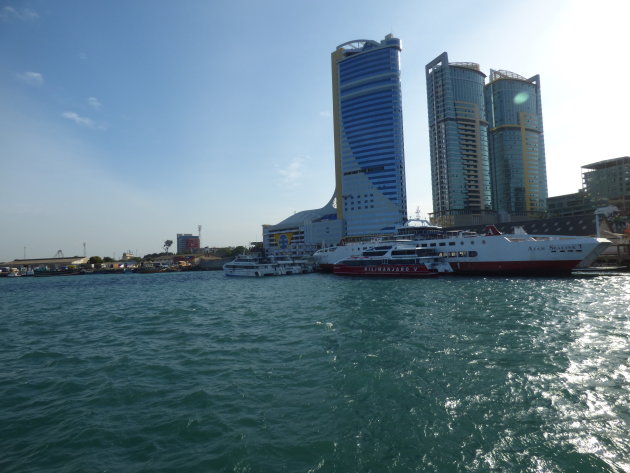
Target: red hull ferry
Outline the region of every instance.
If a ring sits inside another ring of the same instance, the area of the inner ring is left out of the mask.
[[[354,266],[342,263],[333,265],[333,273],[338,275],[351,276],[367,276],[390,277],[407,277],[411,278],[430,277],[439,276],[438,272],[427,268],[422,264],[408,264],[404,265],[398,264],[385,264],[365,266]]]

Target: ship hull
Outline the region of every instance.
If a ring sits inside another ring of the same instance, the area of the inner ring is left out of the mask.
[[[365,276],[407,278],[420,278],[437,276],[439,272],[428,270],[425,265],[405,264],[389,264],[362,266],[351,266],[343,264],[334,264],[332,272],[337,275],[348,276]]]

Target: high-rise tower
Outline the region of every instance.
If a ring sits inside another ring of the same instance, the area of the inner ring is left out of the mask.
[[[447,53],[444,52],[425,67],[426,77],[430,143],[433,207],[433,219],[443,226],[485,223],[485,214],[492,210],[492,201],[486,115],[484,101],[485,74],[481,72],[478,63],[449,63]]]
[[[493,196],[495,208],[504,215],[538,217],[546,210],[547,192],[546,168],[540,90],[540,80],[538,75],[527,79],[517,74],[502,70],[491,70],[489,83],[485,86],[485,97],[489,126],[489,138],[493,185]]]
[[[340,45],[332,54],[332,72],[337,214],[339,219],[345,219],[347,235],[360,235],[392,231],[407,217],[400,72],[399,58],[401,49],[401,41],[389,34],[380,42],[369,40],[355,40]]]

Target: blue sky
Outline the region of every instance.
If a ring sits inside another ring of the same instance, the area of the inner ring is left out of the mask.
[[[483,71],[506,69],[528,77],[540,73],[550,196],[573,192],[580,188],[580,165],[628,154],[629,105],[626,21],[630,14],[630,3],[623,1],[581,2],[417,1],[179,1],[0,1],[0,261],[26,257],[51,257],[60,249],[67,255],[82,255],[85,241],[88,255],[119,256],[128,249],[142,254],[160,251],[163,241],[182,233],[195,233],[202,224],[202,246],[238,245],[261,240],[261,224],[275,224],[296,211],[323,206],[334,192],[334,171],[330,55],[337,45],[353,39],[381,39],[390,32],[403,41],[402,74],[408,207],[411,214],[418,206],[423,216],[432,212],[424,65],[445,50],[451,61],[479,62]]]

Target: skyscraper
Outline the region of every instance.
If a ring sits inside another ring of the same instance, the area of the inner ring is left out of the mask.
[[[491,70],[489,83],[485,86],[485,99],[489,125],[489,140],[493,185],[493,196],[495,208],[502,214],[533,217],[539,216],[546,210],[547,192],[546,168],[540,90],[540,80],[538,75],[527,79],[517,74],[502,70]]]
[[[486,215],[492,208],[492,201],[486,115],[484,101],[485,74],[481,72],[478,63],[449,63],[447,53],[444,52],[425,67],[426,75],[431,162],[433,209],[433,219],[438,223],[445,226],[483,223]]]
[[[334,125],[337,217],[346,221],[346,235],[360,235],[392,231],[407,217],[400,72],[399,58],[401,50],[401,41],[389,34],[380,42],[369,40],[353,40],[340,45],[332,54],[333,117]]]

